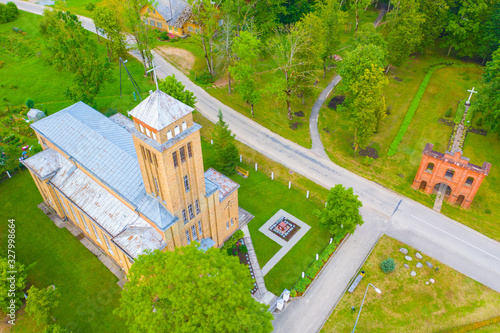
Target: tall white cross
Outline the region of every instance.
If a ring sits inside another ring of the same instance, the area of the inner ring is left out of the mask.
[[[160,66],[155,67],[154,62],[153,60],[152,62],[153,68],[147,71],[147,73],[151,72],[152,70],[154,73],[154,78],[156,86],[157,91],[159,88],[158,89],[158,84],[156,72],[156,69],[160,67]]]
[[[473,86],[472,90],[469,90],[467,91],[471,93],[467,102],[468,104],[470,103],[470,99],[471,99],[473,93],[477,93],[477,91],[474,91],[475,86],[474,88]]]

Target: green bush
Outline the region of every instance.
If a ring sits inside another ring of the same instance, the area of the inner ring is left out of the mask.
[[[451,118],[452,113],[452,109],[450,106],[447,111],[445,113],[445,117],[449,118],[450,116]]]
[[[465,100],[463,100],[459,103],[458,107],[457,112],[455,116],[454,121],[456,124],[460,124],[463,118],[463,117],[465,110]]]
[[[206,84],[213,83],[215,80],[214,76],[207,72],[203,72],[203,73],[196,76],[196,81],[202,84]]]
[[[474,116],[475,110],[474,104],[468,107],[467,114],[466,113],[464,125],[468,127],[471,126],[472,126],[472,120]]]
[[[483,118],[482,117],[478,119],[476,123],[476,126],[482,126],[483,124]]]
[[[297,291],[294,289],[293,288],[290,292],[290,297],[296,297],[297,295]]]
[[[161,40],[165,41],[170,39],[168,35],[168,32],[164,31],[162,33],[161,31],[160,38]]]
[[[241,253],[245,254],[248,253],[248,249],[246,245],[242,245],[241,247],[240,245],[240,249]]]
[[[394,271],[396,264],[393,258],[387,258],[380,263],[380,267],[384,273],[388,273]]]
[[[237,230],[231,237],[231,238],[227,240],[224,244],[221,249],[232,249],[235,245],[238,240],[244,237],[244,234],[242,230]]]
[[[314,279],[321,269],[323,267],[324,263],[322,260],[315,260],[309,267],[306,271],[305,274],[312,279]]]
[[[304,293],[307,288],[307,287],[311,282],[311,281],[307,276],[305,277],[300,279],[296,284],[294,288],[298,293]]]
[[[86,4],[85,8],[86,10],[91,12],[94,11],[96,6],[95,3],[92,3],[90,2]]]
[[[28,98],[25,103],[28,108],[29,109],[33,108],[35,103],[34,102],[32,99]]]
[[[8,2],[7,4],[0,3],[0,23],[4,23],[11,22],[17,19],[19,11],[18,10],[17,6],[12,2]]]
[[[374,162],[374,159],[373,158],[369,156],[365,156],[364,161],[363,159],[363,164],[367,166],[371,166]]]

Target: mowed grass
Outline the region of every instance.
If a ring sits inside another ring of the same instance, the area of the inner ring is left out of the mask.
[[[319,220],[311,214],[314,209],[320,209],[324,206],[317,200],[306,200],[305,192],[293,187],[289,191],[288,186],[277,180],[271,180],[269,176],[259,171],[255,173],[249,164],[241,166],[250,172],[250,176],[246,179],[236,174],[230,177],[240,185],[238,192],[239,196],[239,205],[256,217],[248,225],[252,240],[261,269],[274,255],[282,247],[263,234],[258,229],[279,210],[283,209],[312,227],[306,234],[265,277],[266,288],[274,293],[279,294],[286,288],[290,289],[314,259],[316,253],[320,253],[328,243],[330,237],[328,232],[319,226]],[[202,139],[202,145],[205,170],[213,166],[213,149],[208,140]]]
[[[424,147],[428,143],[435,144],[433,149],[444,153],[452,131],[452,127],[437,123],[439,118],[445,118],[444,113],[451,106],[454,114],[448,119],[453,120],[459,100],[468,98],[467,90],[481,83],[482,67],[448,67],[439,69],[434,72],[407,132],[398,148],[398,152],[392,157],[387,156],[388,147],[394,138],[425,74],[425,68],[433,64],[451,61],[450,59],[435,55],[414,57],[408,64],[389,72],[389,84],[384,93],[390,114],[384,119],[378,133],[374,135],[371,146],[378,151],[379,157],[371,166],[363,165],[364,156],[352,156],[352,139],[351,121],[347,115],[324,106],[319,117],[319,128],[329,130],[320,130],[321,139],[330,158],[336,163],[364,177],[379,183],[427,206],[432,207],[435,197],[411,189],[411,185],[418,169]],[[499,171],[492,167],[489,175],[484,181],[474,200],[471,209],[467,210],[445,203],[442,208],[442,213],[495,239],[500,240],[500,230],[497,223],[500,213],[498,206],[499,198],[496,189],[500,187]],[[489,162],[495,165],[500,163],[500,147],[497,134],[490,133],[485,137],[470,132],[465,141],[464,156],[470,158],[470,163],[482,166],[483,162]],[[473,121],[474,125],[481,115],[477,114]],[[403,78],[402,82],[396,81],[394,77]],[[334,90],[329,98],[338,94]]]
[[[24,103],[29,98],[34,99],[36,108],[54,113],[76,102],[68,98],[65,94],[72,82],[72,73],[65,71],[59,71],[45,60],[49,56],[44,47],[46,43],[45,37],[40,34],[39,27],[42,16],[20,11],[18,19],[10,23],[0,24],[0,36],[6,43],[4,47],[0,49],[0,60],[6,62],[0,70],[0,75],[2,79],[0,83],[0,105],[3,109],[9,105],[18,105]],[[123,97],[120,98],[119,64],[113,61],[112,66],[111,82],[106,82],[97,96],[93,106],[103,112],[113,107],[122,112],[130,110],[140,102],[139,96],[135,102],[132,94],[134,89],[125,71],[122,69],[122,87]],[[152,81],[144,77],[143,67],[141,63],[135,59],[130,57],[126,65],[137,83],[141,94],[143,98],[147,97],[149,89],[155,89]],[[12,31],[12,27],[22,28],[27,34],[21,35]],[[99,49],[105,57],[105,49],[104,45],[99,45]],[[92,33],[91,37],[98,38]]]
[[[111,312],[118,306],[120,290],[115,276],[66,229],[60,229],[36,206],[43,201],[29,173],[26,169],[22,174],[17,174],[13,178],[0,183],[0,216],[1,254],[6,257],[7,241],[7,219],[16,219],[16,260],[24,265],[36,264],[28,273],[28,284],[41,288],[54,284],[61,295],[58,307],[50,314],[56,319],[56,323],[73,332],[122,332],[126,330],[122,322]],[[27,316],[18,312],[16,325],[11,327],[13,332],[40,332],[44,329],[38,326]]]
[[[424,268],[415,268],[418,259],[415,256],[416,250],[384,234],[361,269],[365,271],[366,275],[353,293],[346,293],[341,300],[325,324],[321,332],[351,332],[354,326],[359,309],[366,289],[369,282],[381,290],[382,294],[377,294],[371,286],[368,291],[356,329],[360,332],[438,332],[455,327],[488,319],[500,315],[500,294],[429,257],[422,252]],[[395,271],[385,275],[379,267],[380,262],[388,257],[393,258],[397,263]],[[404,255],[397,250],[402,247],[407,248],[413,260],[409,262],[404,259]],[[425,266],[425,261],[431,262],[436,267],[440,267],[438,272]],[[418,276],[410,277],[410,270],[415,270]],[[424,284],[431,278],[435,279],[435,284]],[[403,263],[409,263],[410,269],[403,268]],[[356,311],[350,310],[354,306]]]

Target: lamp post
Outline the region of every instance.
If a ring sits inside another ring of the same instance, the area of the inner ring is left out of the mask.
[[[372,286],[379,295],[381,292],[381,290],[375,287],[373,284],[369,283],[366,289],[363,300],[361,304],[360,309],[358,313],[358,315],[353,329],[352,332],[353,333],[355,332],[355,329],[360,316],[360,315],[363,305],[365,299],[370,285],[371,286]]]

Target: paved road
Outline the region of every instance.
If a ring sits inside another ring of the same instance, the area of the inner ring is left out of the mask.
[[[318,331],[341,296],[347,282],[357,271],[369,250],[381,234],[385,233],[407,244],[497,291],[500,292],[500,243],[485,236],[418,203],[404,197],[338,166],[323,156],[283,138],[226,106],[195,85],[183,74],[155,53],[155,63],[161,66],[157,76],[162,78],[173,73],[190,90],[197,96],[197,109],[212,121],[216,121],[219,108],[223,111],[225,119],[238,140],[291,169],[328,188],[338,183],[354,188],[355,193],[359,195],[364,205],[361,211],[365,222],[346,243],[305,297],[299,301],[292,302],[284,312],[276,316],[274,323],[275,332],[313,332]],[[41,14],[41,7],[30,3],[14,0],[20,9]],[[85,28],[95,32],[92,22],[83,19]]]

